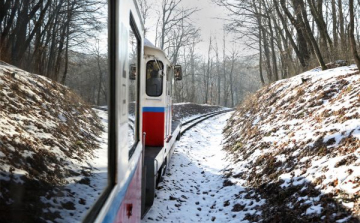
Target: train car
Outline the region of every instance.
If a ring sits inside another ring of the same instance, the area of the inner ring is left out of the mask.
[[[139,222],[153,204],[156,184],[160,181],[168,166],[173,149],[174,143],[180,132],[179,123],[172,123],[172,90],[175,80],[182,80],[181,66],[176,66],[171,63],[163,51],[157,48],[143,37],[144,29],[138,8],[135,0],[118,1],[114,6],[110,5],[111,28],[110,47],[110,68],[114,73],[110,80],[112,92],[116,95],[110,100],[110,124],[110,146],[115,147],[116,154],[109,154],[109,162],[116,166],[115,172],[109,172],[116,176],[112,190],[96,218],[96,222]]]
[[[143,215],[150,208],[153,203],[156,185],[161,179],[169,165],[170,158],[173,152],[173,145],[180,132],[180,125],[176,122],[172,123],[172,91],[175,80],[181,80],[181,67],[172,64],[161,49],[157,48],[147,40],[145,40],[144,49],[144,60],[142,65],[144,72],[141,77],[140,81],[142,86],[140,91],[141,97],[142,127],[142,131],[146,136],[144,144],[145,155],[145,167],[143,177],[146,183],[144,194],[145,194],[145,201],[143,204]]]
[[[112,188],[101,207],[100,211],[96,215],[96,222],[139,222],[141,218],[141,202],[143,159],[143,154],[142,135],[140,132],[140,79],[143,60],[143,55],[144,29],[138,7],[135,0],[123,0],[121,1],[109,1],[109,18],[110,23],[109,30],[109,54],[110,62],[110,91],[111,93],[109,115],[109,174]],[[90,211],[90,215],[95,214]]]
[[[0,94],[5,102],[1,110],[0,157],[0,222],[94,222],[101,223],[124,222],[139,222],[153,203],[156,185],[161,179],[169,165],[174,143],[180,132],[179,123],[172,123],[172,91],[175,80],[181,80],[181,67],[172,64],[163,51],[157,48],[144,38],[144,28],[136,0],[108,1],[108,55],[103,57],[109,67],[107,79],[91,69],[97,69],[101,73],[100,62],[102,58],[99,51],[96,64],[95,56],[85,52],[71,52],[72,74],[68,76],[68,83],[60,77],[34,75],[0,61]],[[50,1],[44,8],[34,5],[34,10],[42,8],[41,16],[29,20],[28,30],[42,24],[43,14],[53,12],[45,9],[51,4],[60,12],[71,7],[75,8],[75,2],[67,1],[54,2]],[[21,4],[7,0],[7,16],[18,19],[14,11],[23,14],[35,4],[28,2]],[[56,44],[56,38],[60,38],[55,28],[48,29],[43,38],[53,39],[53,50],[62,44]],[[25,63],[18,65],[32,72],[40,72],[42,63],[29,65]],[[106,91],[103,96],[102,110],[92,108],[99,105],[101,90]],[[44,47],[42,58],[53,57],[52,51],[48,53]],[[29,46],[29,58],[39,54]],[[12,10],[10,6],[23,7],[23,10]],[[61,61],[59,58],[58,71],[66,68],[60,68]],[[86,65],[76,59],[87,61]],[[62,58],[61,49],[57,57]],[[70,19],[70,14],[63,17]],[[57,20],[51,16],[47,19]],[[63,26],[59,30],[66,31]],[[18,35],[15,28],[14,36]],[[85,88],[85,83],[91,87]],[[12,44],[10,38],[7,43]],[[47,24],[53,23],[49,20]]]

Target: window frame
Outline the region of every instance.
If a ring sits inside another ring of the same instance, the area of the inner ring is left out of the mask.
[[[166,76],[164,69],[164,63],[160,60],[155,59],[151,60],[148,60],[146,63],[146,69],[145,76],[146,76],[147,76],[148,63],[149,64],[151,62],[156,62],[161,64],[162,68],[163,76],[161,78],[161,93],[158,95],[149,95],[148,92],[148,87],[147,83],[148,79],[145,77],[145,92],[147,96],[152,97],[161,97],[163,95],[164,91],[164,76]]]
[[[139,127],[140,119],[139,115],[140,103],[140,83],[141,67],[142,69],[141,62],[141,48],[142,50],[141,41],[141,36],[138,28],[131,12],[130,13],[130,28],[132,31],[136,39],[137,43],[137,55],[138,53],[137,60],[137,77],[135,81],[136,81],[136,104],[135,108],[134,133],[134,143],[129,151],[128,155],[128,159],[130,160],[135,151],[140,140],[139,133]]]

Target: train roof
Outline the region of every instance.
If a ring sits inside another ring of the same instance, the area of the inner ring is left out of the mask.
[[[157,57],[162,56],[160,57],[165,57],[165,59],[166,59],[171,63],[169,59],[165,53],[164,51],[157,47],[148,40],[149,39],[144,38],[144,54],[147,55],[151,55]]]
[[[158,47],[155,47],[153,43],[149,42],[151,41],[146,38],[144,38],[144,46],[149,47],[156,48]]]

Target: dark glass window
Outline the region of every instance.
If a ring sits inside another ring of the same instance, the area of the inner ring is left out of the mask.
[[[158,60],[152,60],[147,62],[146,69],[146,95],[156,97],[162,95],[163,89],[163,75],[164,77],[163,69],[164,67],[162,62]]]
[[[138,140],[137,130],[138,128],[138,101],[139,93],[138,95],[139,81],[139,75],[140,68],[139,64],[140,54],[140,39],[136,28],[134,24],[130,18],[131,23],[130,24],[130,32],[128,45],[129,55],[129,71],[128,84],[129,88],[128,99],[128,123],[129,127],[128,132],[128,139],[129,157],[130,159],[136,147]]]

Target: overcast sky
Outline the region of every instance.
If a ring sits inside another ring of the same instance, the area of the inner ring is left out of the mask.
[[[228,11],[223,7],[218,6],[211,0],[183,0],[178,7],[189,8],[196,8],[199,10],[190,17],[194,25],[194,26],[200,28],[201,32],[201,38],[202,42],[197,45],[197,54],[203,55],[207,55],[210,35],[213,37],[213,43],[215,46],[215,39],[216,39],[220,52],[220,56],[222,56],[223,40],[223,28],[226,23],[225,19],[228,17]],[[146,22],[146,27],[148,28],[148,32],[146,37],[154,44],[155,38],[155,34],[157,14],[156,12],[161,10],[161,4],[162,0],[147,0],[149,5],[151,5],[150,13],[149,17]],[[244,46],[243,41],[238,39],[237,42],[236,48],[238,48],[242,55],[251,55],[254,51],[249,49]],[[232,42],[234,39],[234,35],[227,33],[226,38],[226,47],[227,53],[235,47]],[[107,48],[105,43],[107,40],[107,33],[105,29],[104,31],[99,37],[101,42],[105,42],[104,43],[101,44],[101,52],[105,52]],[[96,42],[91,39],[88,45],[92,46]]]
[[[211,0],[182,0],[181,4],[180,2],[181,7],[188,8],[196,8],[200,10],[196,12],[190,17],[196,27],[199,27],[201,31],[201,36],[202,42],[198,44],[198,50],[200,50],[199,54],[206,55],[208,47],[210,35],[217,39],[218,45],[220,52],[222,52],[223,42],[223,27],[226,22],[222,19],[227,17],[227,13],[226,9],[217,5]],[[152,0],[148,0],[152,6],[151,8],[153,16],[149,17],[146,26],[148,30],[147,38],[153,43],[155,39],[156,17],[156,10],[159,10],[160,8],[161,1]],[[233,39],[233,35],[228,34],[226,38],[227,44],[226,49],[231,48],[232,44],[229,42]]]
[[[223,44],[223,28],[226,23],[225,19],[229,19],[228,18],[229,11],[223,7],[218,6],[211,0],[182,0],[181,4],[180,2],[181,7],[188,8],[196,8],[200,10],[194,13],[191,18],[195,26],[201,28],[201,36],[202,42],[198,44],[198,54],[207,55],[209,40],[210,36],[216,39],[220,52],[222,52]],[[244,41],[240,39],[236,39],[236,47],[233,42],[235,35],[231,33],[226,33],[226,47],[227,55],[235,47],[240,52],[240,56],[246,56],[253,55],[258,52],[252,50],[245,46]],[[149,35],[146,37],[153,43],[155,39],[156,17],[156,11],[160,9],[161,0],[148,0],[152,5],[151,9],[154,16],[150,18],[146,25],[149,30]],[[213,43],[215,42],[213,39]]]

